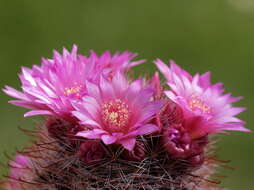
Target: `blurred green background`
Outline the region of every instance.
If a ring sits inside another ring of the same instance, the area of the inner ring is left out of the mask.
[[[252,109],[254,104],[254,0],[133,0],[45,0],[41,1],[29,0],[0,0],[0,62],[1,66],[0,73],[0,88],[7,84],[19,88],[19,81],[17,76],[22,65],[27,66],[40,63],[40,57],[52,57],[52,49],[62,50],[63,45],[69,49],[75,42],[79,47],[79,52],[85,54],[91,49],[101,52],[106,50],[117,51],[127,50],[140,53],[139,58],[145,58],[149,61],[136,69],[140,74],[151,73],[156,69],[151,63],[157,56],[165,60],[173,59],[180,65],[192,73],[197,72],[202,73],[208,71],[212,72],[214,82],[223,81],[228,92],[232,92],[236,96],[245,96],[244,100],[237,104],[249,108],[240,117],[247,122],[247,127],[253,130],[254,120]],[[233,171],[223,170],[221,172],[229,177],[223,179],[223,185],[232,190],[249,190],[254,189],[254,163],[254,134],[233,133],[229,135],[221,135],[221,140],[218,146],[220,159],[231,160],[230,166],[237,169]],[[26,145],[28,139],[16,128],[33,128],[36,118],[22,118],[25,110],[8,104],[9,97],[0,92],[0,115],[1,119],[0,134],[0,161],[7,162],[3,152],[14,153],[17,148]],[[1,169],[0,173],[4,174],[5,170]]]

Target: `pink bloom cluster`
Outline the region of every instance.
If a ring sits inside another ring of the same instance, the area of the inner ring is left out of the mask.
[[[22,84],[22,91],[18,91],[8,86],[3,90],[7,94],[18,99],[9,102],[13,104],[31,109],[25,116],[40,115],[49,115],[73,123],[76,128],[68,131],[74,131],[78,128],[75,134],[78,138],[90,139],[82,145],[78,154],[87,162],[103,158],[104,154],[102,143],[106,146],[122,146],[127,159],[139,161],[145,158],[145,145],[137,140],[138,137],[150,134],[161,137],[161,143],[170,156],[187,160],[195,164],[202,162],[204,150],[209,135],[227,130],[244,131],[250,131],[243,127],[244,123],[235,116],[245,109],[233,107],[232,103],[241,99],[233,97],[229,94],[225,94],[221,83],[211,84],[210,79],[210,73],[191,75],[172,62],[168,66],[158,59],[154,62],[167,80],[167,86],[161,85],[158,73],[148,80],[142,79],[132,80],[125,74],[132,67],[145,61],[131,61],[137,55],[127,52],[112,54],[105,52],[100,56],[92,51],[88,57],[77,54],[77,49],[75,45],[70,53],[65,48],[62,55],[55,51],[52,59],[42,59],[42,64],[31,69],[23,67],[22,72],[19,76]],[[96,153],[97,149],[101,153]]]
[[[89,81],[97,84],[102,73],[104,77],[111,77],[115,72],[126,71],[133,66],[141,63],[144,61],[130,61],[137,55],[128,52],[120,53],[122,54],[117,53],[112,56],[107,52],[100,56],[96,55],[96,53],[92,51],[89,57],[84,56],[77,54],[77,46],[74,45],[72,51],[68,52],[65,48],[63,51],[63,56],[56,51],[54,51],[53,59],[42,59],[42,63],[41,66],[34,65],[32,69],[22,67],[22,72],[19,76],[22,84],[22,93],[8,86],[4,90],[5,93],[20,100],[9,101],[10,103],[27,108],[32,109],[32,111],[26,113],[25,116],[40,115],[56,115],[68,119],[72,119],[72,115],[71,113],[74,109],[71,101],[80,100],[85,95],[87,94],[86,87],[86,82]]]

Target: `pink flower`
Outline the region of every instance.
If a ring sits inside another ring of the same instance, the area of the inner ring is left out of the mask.
[[[99,86],[87,81],[87,88],[88,94],[83,99],[81,103],[77,102],[73,104],[77,110],[72,113],[80,120],[80,123],[90,128],[91,129],[77,133],[77,136],[81,136],[90,139],[101,139],[106,145],[115,143],[120,144],[126,149],[131,150],[134,148],[136,142],[135,137],[141,135],[152,133],[158,130],[158,126],[148,123],[156,113],[158,113],[163,103],[160,101],[152,101],[151,99],[154,93],[154,89],[143,88],[142,80],[137,80],[129,84],[124,75],[118,72],[113,76],[112,80],[108,80],[102,77],[101,77]]]
[[[28,174],[29,172],[30,160],[26,157],[22,155],[17,155],[15,159],[15,160],[10,163],[10,172],[9,177],[10,177],[8,185],[9,187],[9,189],[15,190],[19,190],[23,189],[21,185],[23,183],[19,181],[21,180],[26,181],[30,180],[29,179]]]
[[[206,73],[202,75],[197,74],[192,76],[186,71],[182,69],[173,62],[171,60],[169,67],[160,60],[159,59],[154,62],[163,74],[167,80],[167,84],[172,89],[164,92],[167,96],[167,97],[179,105],[183,110],[184,115],[186,123],[187,129],[193,138],[198,138],[207,134],[215,133],[227,130],[243,131],[248,132],[249,130],[243,127],[244,122],[234,116],[246,109],[244,108],[233,107],[231,103],[238,101],[241,97],[232,97],[231,94],[223,94],[224,90],[221,83],[211,84],[210,79],[210,73]]]
[[[42,59],[42,66],[35,66],[31,69],[23,67],[22,72],[19,76],[22,83],[22,88],[23,92],[20,92],[12,88],[7,86],[4,90],[5,93],[20,100],[11,100],[10,103],[27,108],[32,109],[32,111],[27,112],[24,116],[41,115],[57,115],[66,118],[70,117],[73,107],[70,100],[79,100],[86,93],[85,82],[86,80],[95,78],[96,72],[94,72],[94,63],[86,62],[84,57],[77,55],[77,48],[75,45],[70,54],[65,48],[62,55],[55,51],[53,59]]]
[[[33,110],[26,113],[25,116],[42,115],[56,115],[66,119],[73,119],[71,112],[73,108],[71,101],[75,100],[78,101],[86,94],[86,81],[88,80],[95,83],[99,81],[100,76],[103,75],[106,77],[112,78],[115,72],[120,71],[126,71],[133,66],[141,63],[144,61],[130,61],[137,55],[127,52],[121,53],[117,53],[111,56],[109,52],[105,52],[102,56],[97,56],[95,52],[91,52],[89,57],[82,56],[77,54],[77,46],[74,45],[72,51],[68,52],[65,48],[63,51],[63,55],[61,55],[56,51],[54,51],[53,59],[42,59],[42,64],[39,66],[34,65],[32,69],[23,67],[22,72],[19,76],[22,84],[22,92],[16,90],[8,86],[4,90],[5,93],[20,100],[12,100],[10,103]]]

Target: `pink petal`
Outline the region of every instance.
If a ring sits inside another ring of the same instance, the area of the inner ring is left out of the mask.
[[[130,151],[132,151],[135,146],[136,142],[136,139],[132,138],[130,138],[128,139],[122,140],[118,143],[120,144],[126,149]]]
[[[28,100],[27,96],[23,93],[19,91],[18,91],[15,89],[11,87],[7,86],[4,87],[6,88],[2,90],[8,95],[12,97],[24,100]]]
[[[222,130],[229,130],[236,131],[249,132],[253,132],[251,130],[246,128],[242,126],[243,124],[244,123],[239,123],[239,126],[236,125],[238,124],[234,124],[231,126],[225,127],[227,126],[223,126],[222,129],[218,129],[221,131]]]
[[[188,80],[192,80],[192,76],[185,70],[180,67],[172,60],[170,60],[170,69],[173,73],[177,73],[176,74],[181,76],[181,75],[186,77]]]
[[[80,120],[83,125],[87,125],[91,126],[100,127],[100,126],[96,121],[84,114],[78,111],[73,111],[72,114]]]
[[[229,114],[234,115],[236,115],[246,110],[246,108],[242,107],[237,107],[235,108],[231,108],[229,112]]]
[[[131,100],[133,99],[129,100],[136,104],[138,104],[142,106],[148,102],[149,102],[149,101],[153,95],[154,95],[155,91],[154,89],[149,88],[147,89],[143,89],[139,91],[136,95],[136,96],[135,100]]]
[[[146,106],[145,107],[141,112],[141,115],[138,121],[139,122],[141,122],[151,119],[151,117],[155,115],[156,113],[160,113],[159,112],[163,106],[165,102],[161,100],[162,101],[155,101],[151,103]]]
[[[145,124],[147,125],[143,125],[137,128],[137,132],[136,135],[140,135],[149,134],[153,133],[159,130],[159,127],[155,125],[151,124]]]
[[[32,86],[37,86],[36,82],[32,76],[31,75],[31,71],[32,73],[31,69],[24,67],[22,67],[22,73],[24,77],[24,79],[28,81]]]
[[[122,91],[126,89],[127,89],[128,85],[128,83],[125,77],[119,72],[117,72],[114,76],[112,80],[112,81],[114,88],[116,94],[118,91]]]
[[[93,129],[93,130],[96,134],[101,135],[106,133],[106,131],[101,129]]]
[[[142,60],[136,61],[129,64],[128,68],[130,68],[136,66],[145,62],[147,60],[144,59]]]
[[[40,109],[45,108],[46,110],[46,106],[39,103],[34,102],[30,101],[14,100],[10,100],[12,101],[7,101],[10,103],[14,105],[23,107],[31,109]]]
[[[86,85],[87,91],[88,94],[93,97],[98,101],[100,98],[100,92],[98,87],[99,86],[88,81],[86,81]]]
[[[203,88],[207,88],[210,87],[211,83],[210,84],[211,73],[209,72],[207,72],[202,75],[200,77],[199,85],[203,87]]]
[[[37,115],[53,115],[53,113],[49,111],[45,110],[32,110],[34,111],[30,111],[24,114],[24,117],[27,117]]]
[[[126,96],[127,99],[135,99],[140,90],[141,90],[142,86],[143,79],[138,79],[140,80],[136,80],[130,84],[130,85],[127,92],[128,92]]]
[[[154,64],[155,62],[155,64],[161,72],[165,77],[167,80],[171,80],[171,72],[168,66],[159,59],[155,60]]]
[[[109,135],[102,135],[101,138],[104,143],[108,145],[109,144],[114,144],[112,143],[116,142],[117,138],[113,136]]]
[[[100,86],[102,95],[104,99],[115,98],[115,96],[113,88],[111,84],[103,77],[101,77],[100,80]]]
[[[99,105],[95,99],[95,98],[88,96],[87,96],[83,99],[82,106],[85,108],[86,112],[90,114],[90,115],[93,119],[97,118],[98,112],[99,108],[100,109]]]
[[[87,130],[89,131],[85,131],[79,132],[75,135],[78,136],[90,139],[100,139],[101,137],[101,136],[92,130]]]

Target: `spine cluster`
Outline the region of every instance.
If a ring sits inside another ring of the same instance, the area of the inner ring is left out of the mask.
[[[44,125],[33,131],[22,130],[27,134],[31,135],[37,139],[30,147],[26,147],[18,153],[16,159],[9,164],[11,172],[7,182],[4,184],[3,189],[38,190],[92,190],[96,189],[101,190],[119,189],[140,190],[156,189],[167,190],[190,190],[194,189],[201,190],[222,190],[219,186],[219,181],[215,179],[215,170],[221,163],[211,156],[211,151],[207,151],[207,156],[202,165],[197,166],[186,160],[171,158],[160,142],[161,137],[157,135],[140,136],[137,140],[137,144],[134,149],[130,152],[119,146],[106,146],[101,142],[97,140],[90,140],[78,138],[74,135],[76,130],[74,126],[72,131],[68,130],[72,124],[66,122],[56,118],[51,118],[46,121]]]

